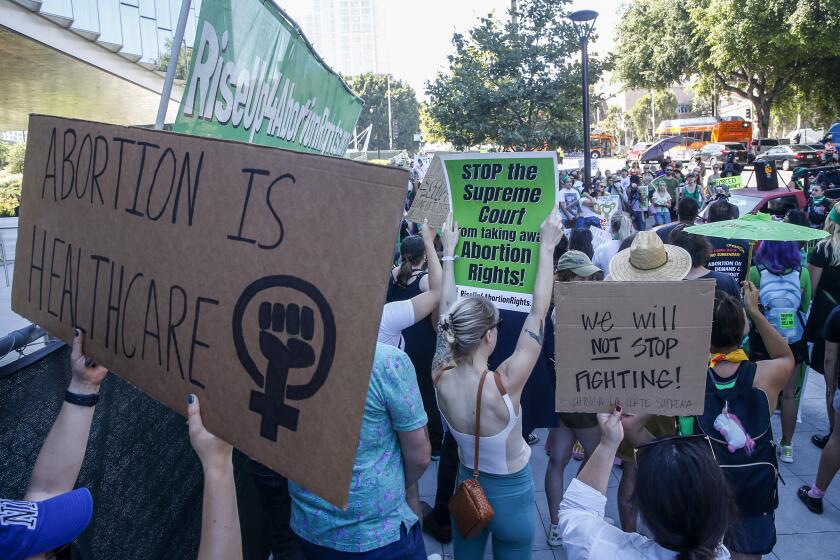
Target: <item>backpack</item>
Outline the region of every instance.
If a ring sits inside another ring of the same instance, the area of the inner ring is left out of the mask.
[[[795,267],[791,272],[781,275],[773,274],[763,266],[759,266],[760,278],[759,298],[763,309],[763,313],[770,323],[786,340],[790,344],[802,339],[804,331],[804,321],[801,315],[800,309],[802,297],[800,279],[800,267]]]
[[[774,511],[778,506],[778,481],[779,475],[775,443],[770,422],[769,402],[764,392],[760,389],[753,387],[757,367],[755,363],[745,361],[741,363],[735,378],[735,385],[727,389],[717,389],[711,368],[709,369],[706,384],[704,415],[695,417],[696,424],[701,432],[710,438],[716,458],[729,482],[742,517],[759,516]],[[747,436],[748,445],[732,451],[727,439],[715,425],[725,408],[730,416],[736,417]]]

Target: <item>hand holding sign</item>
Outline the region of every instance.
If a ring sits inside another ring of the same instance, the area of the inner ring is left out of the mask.
[[[621,421],[622,415],[622,407],[618,404],[611,413],[598,413],[597,418],[601,434],[601,442],[605,445],[612,449],[617,449],[624,438],[624,432],[623,425]]]
[[[444,256],[453,256],[459,239],[459,230],[458,223],[453,221],[453,217],[451,212],[441,231],[441,239],[443,247],[443,252]]]
[[[754,317],[761,314],[761,311],[759,297],[759,291],[753,283],[749,281],[742,281],[744,306],[748,315]]]
[[[540,228],[540,236],[542,244],[553,249],[562,239],[564,235],[564,230],[562,222],[559,215],[559,210],[555,208],[544,221]]]

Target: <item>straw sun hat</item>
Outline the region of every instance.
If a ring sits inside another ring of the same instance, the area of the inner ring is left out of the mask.
[[[630,248],[619,252],[611,259],[609,268],[610,272],[610,279],[616,281],[661,281],[682,280],[691,269],[691,257],[685,249],[677,246],[664,244],[655,231],[643,231],[636,234]]]

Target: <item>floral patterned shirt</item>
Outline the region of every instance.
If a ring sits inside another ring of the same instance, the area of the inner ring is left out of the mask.
[[[342,552],[365,552],[386,546],[399,540],[401,524],[409,529],[419,520],[406,503],[403,463],[397,432],[413,431],[426,425],[427,421],[413,366],[406,354],[397,348],[377,343],[361,428],[348,501],[347,510],[341,510],[289,480],[289,488],[292,499],[291,527],[298,536],[314,544]]]

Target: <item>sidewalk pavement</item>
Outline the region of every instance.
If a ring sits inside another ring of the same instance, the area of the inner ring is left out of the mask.
[[[801,485],[812,483],[817,472],[820,450],[809,441],[813,433],[826,433],[828,428],[824,398],[825,384],[822,376],[810,370],[802,405],[802,422],[798,424],[793,442],[794,464],[780,463],[780,471],[785,483],[779,485],[780,505],[776,513],[778,541],[773,553],[763,558],[770,560],[840,560],[840,483],[834,481],[824,498],[824,515],[814,515],[797,499],[796,492]],[[544,476],[548,458],[543,450],[548,430],[542,429],[536,432],[541,442],[532,447],[531,465],[535,488],[535,506],[538,521],[532,560],[567,560],[562,547],[552,549],[546,542],[550,522],[544,487]],[[438,462],[430,465],[420,482],[421,499],[433,505]],[[617,521],[616,495],[621,470],[615,467],[609,485],[606,515]],[[424,533],[427,554],[438,553],[446,560],[454,558],[451,545],[442,545]],[[581,465],[573,459],[566,469],[565,479],[567,486]],[[778,415],[773,418],[773,429],[777,440],[781,432]],[[484,558],[493,558],[489,540]]]

